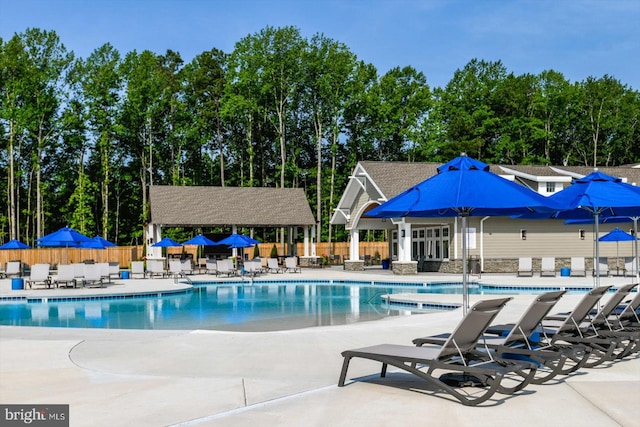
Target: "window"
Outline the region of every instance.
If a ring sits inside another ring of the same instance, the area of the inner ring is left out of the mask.
[[[413,251],[412,256],[413,259],[419,259],[424,256],[428,260],[449,260],[449,249],[450,245],[449,238],[449,226],[436,226],[417,229],[417,234],[413,233],[414,238],[412,248]]]
[[[556,187],[555,182],[547,182],[546,185],[546,192],[549,193],[555,193],[556,189]]]

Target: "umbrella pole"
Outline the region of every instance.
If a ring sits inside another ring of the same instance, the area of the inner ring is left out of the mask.
[[[638,217],[634,215],[633,220],[633,243],[634,255],[636,258],[636,283],[640,283],[640,272],[638,272],[638,266],[640,266],[640,262],[638,259]]]
[[[616,276],[619,276],[619,243],[620,242],[616,241]]]
[[[600,287],[600,281],[599,258],[599,211],[596,209],[594,212],[595,219],[594,223],[595,231],[595,260],[594,258],[596,277],[596,287]]]
[[[463,316],[467,316],[468,304],[468,292],[467,269],[467,216],[463,215],[462,218],[462,259],[463,263],[462,267],[463,279]]]

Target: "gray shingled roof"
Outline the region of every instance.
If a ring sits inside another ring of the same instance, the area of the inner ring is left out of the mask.
[[[437,168],[442,164],[438,163],[406,162],[363,161],[360,163],[385,196],[389,199],[397,195],[408,188],[425,180],[437,173]]]
[[[226,226],[230,225],[263,227],[276,226],[292,226],[315,225],[315,220],[303,189],[295,188],[231,187],[195,186],[151,186],[150,194],[151,219],[153,223],[165,226]]]
[[[387,199],[394,197],[410,187],[424,181],[437,173],[437,169],[443,163],[411,162],[360,161],[360,163],[379,187]],[[535,165],[490,165],[490,171],[499,175],[506,173],[499,166],[537,176],[563,176],[549,166]],[[634,168],[627,166],[619,167],[603,167],[597,168],[602,172],[609,175],[626,178],[628,183],[635,183],[640,185],[640,168]],[[594,168],[575,166],[552,166],[554,168],[584,175],[591,173]]]

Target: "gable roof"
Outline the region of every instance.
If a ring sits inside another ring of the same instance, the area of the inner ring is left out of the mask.
[[[407,189],[437,174],[437,169],[443,163],[423,162],[397,162],[375,161],[360,161],[356,166],[331,219],[331,224],[347,224],[350,220],[352,209],[359,209],[366,202],[365,198],[379,203],[389,200]],[[547,182],[561,182],[570,184],[573,178],[578,178],[593,172],[594,168],[575,166],[510,165],[502,165],[490,164],[490,171],[505,178],[533,189],[528,181]],[[640,184],[640,168],[630,165],[615,167],[606,167],[598,168],[601,172],[622,178],[625,182]]]
[[[299,188],[232,187],[196,186],[151,186],[149,192],[151,219],[153,223],[164,226],[223,226],[232,225],[254,227],[315,225],[315,220],[303,189]]]
[[[371,179],[380,189],[384,197],[389,199],[407,189],[429,178],[437,173],[437,168],[442,164],[438,163],[403,162],[365,161],[361,161],[360,164],[368,174]]]

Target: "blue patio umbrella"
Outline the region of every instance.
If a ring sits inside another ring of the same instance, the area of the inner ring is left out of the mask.
[[[467,246],[467,216],[504,216],[538,212],[551,216],[554,206],[550,206],[547,198],[523,186],[503,178],[491,172],[489,165],[463,155],[439,167],[437,174],[405,191],[379,206],[367,212],[366,216],[382,218],[417,217],[461,217],[462,239],[463,311],[465,315],[468,308]]]
[[[198,235],[182,243],[184,245],[212,246],[220,244],[212,240],[201,234],[198,234]]]
[[[554,194],[548,198],[553,205],[561,208],[550,217],[552,218],[570,220],[591,220],[594,225],[594,235],[599,236],[599,226],[603,218],[614,217],[623,217],[636,218],[640,217],[640,188],[623,182],[621,178],[611,176],[600,172],[596,170],[585,177],[575,180],[573,184]],[[600,286],[600,275],[599,266],[597,262],[595,266],[596,278],[596,286]],[[599,259],[599,239],[595,239],[595,260]],[[542,218],[539,214],[525,214],[521,217]],[[635,248],[637,254],[637,242]]]
[[[0,250],[23,249],[27,249],[31,247],[28,245],[18,240],[14,239],[12,239],[2,245],[0,245]]]
[[[80,247],[81,243],[90,241],[92,239],[70,227],[64,227],[54,232],[37,239],[37,245],[41,247]]]
[[[105,246],[103,242],[94,238],[93,238],[88,241],[84,242],[81,242],[79,246],[80,248],[91,249],[104,249],[108,246]]]
[[[151,245],[154,247],[164,247],[166,248],[171,247],[182,246],[182,244],[168,237],[164,237],[159,241]],[[168,257],[168,251],[167,253],[167,259]],[[168,264],[168,259],[167,262]]]
[[[616,242],[616,274],[618,274],[619,262],[619,242],[624,241],[632,241],[636,240],[633,235],[626,232],[619,228],[614,228],[613,230],[598,239],[601,242]]]
[[[100,241],[105,248],[118,246],[116,244],[102,237],[102,236],[97,235],[93,237],[93,240]]]
[[[164,237],[164,238],[157,242],[152,245],[154,247],[169,247],[182,246],[182,244],[178,242],[177,242],[172,239],[168,237]]]
[[[70,227],[63,227],[61,229],[37,239],[37,246],[42,247],[74,248],[78,248],[84,242],[88,242],[92,239]],[[66,255],[66,262],[68,262],[68,249]]]
[[[247,236],[240,234],[235,234],[235,233],[219,241],[218,243],[230,246],[230,248],[245,248],[253,246],[256,244],[260,243],[259,241]]]
[[[194,237],[184,242],[183,241],[183,245],[197,245],[199,251],[200,246],[213,246],[218,245],[220,244],[212,240],[201,234],[199,234]]]

